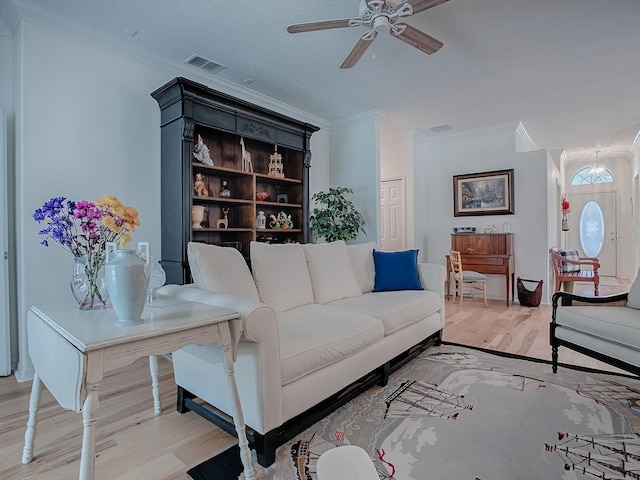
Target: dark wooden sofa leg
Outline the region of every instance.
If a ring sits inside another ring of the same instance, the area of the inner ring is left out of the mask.
[[[192,399],[196,396],[190,392],[182,387],[178,386],[177,391],[177,403],[176,407],[178,412],[182,414],[187,412],[191,410],[186,406],[185,399]]]
[[[264,435],[254,433],[253,440],[253,445],[256,451],[257,460],[260,465],[266,468],[273,464],[275,461],[276,450],[278,446],[277,443],[277,436],[275,430]]]
[[[552,369],[553,373],[557,373],[558,365],[558,346],[552,344]]]

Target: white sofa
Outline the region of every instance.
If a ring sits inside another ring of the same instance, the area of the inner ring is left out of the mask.
[[[195,243],[188,244],[188,257],[194,284],[185,286],[167,285],[158,292],[238,311],[241,318],[232,327],[238,340],[235,372],[249,440],[263,466],[273,464],[276,448],[339,406],[375,384],[386,384],[389,373],[429,346],[440,341],[445,321],[444,283],[446,271],[443,265],[417,263],[417,251],[393,252],[374,252],[375,243],[348,245],[344,243],[270,245],[253,242],[250,249],[251,271],[239,252],[234,249]],[[233,434],[234,430],[228,416],[232,410],[219,348],[215,345],[187,347],[173,354],[175,377],[178,388],[178,411],[194,410]]]

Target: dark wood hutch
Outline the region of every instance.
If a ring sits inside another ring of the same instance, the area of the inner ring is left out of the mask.
[[[168,283],[183,284],[191,281],[187,256],[187,243],[193,241],[235,247],[248,259],[250,241],[287,242],[307,243],[309,236],[309,194],[308,183],[311,160],[310,137],[319,128],[249,103],[183,78],[176,78],[150,94],[158,102],[161,112],[161,263],[166,272]],[[194,158],[194,146],[201,140],[208,147],[213,166]],[[270,228],[270,217],[281,212],[290,217],[294,226]],[[260,211],[266,216],[266,228],[257,228],[256,218]],[[192,219],[192,206],[200,211],[203,219],[200,223]],[[281,169],[274,174],[274,153],[281,157]],[[200,190],[193,189],[197,173],[199,181]],[[250,154],[250,163],[246,162],[245,151]]]

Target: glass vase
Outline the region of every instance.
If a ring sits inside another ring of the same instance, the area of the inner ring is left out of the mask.
[[[563,213],[562,216],[562,221],[561,223],[562,227],[562,231],[569,231],[569,228],[568,221],[566,213]]]
[[[81,310],[105,309],[107,305],[108,295],[104,274],[102,266],[104,260],[98,256],[89,259],[81,256],[76,256],[74,259],[74,266],[70,281],[71,290]]]

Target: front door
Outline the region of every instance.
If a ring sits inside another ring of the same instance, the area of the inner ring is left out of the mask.
[[[617,276],[617,225],[616,192],[603,192],[599,193],[570,194],[569,199],[571,204],[570,219],[570,229],[567,233],[568,249],[578,250],[581,256],[598,256],[601,266],[598,273],[602,276]],[[601,211],[602,225],[598,219],[600,215]],[[582,214],[589,215],[589,220]]]

